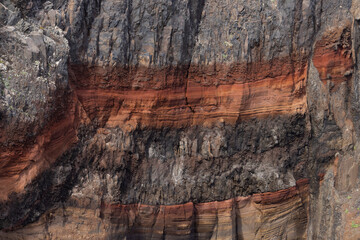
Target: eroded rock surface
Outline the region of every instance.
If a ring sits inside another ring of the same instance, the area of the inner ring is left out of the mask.
[[[187,1],[90,0],[16,1],[3,1],[0,5],[0,209],[0,237],[6,239],[252,239],[355,239],[359,233],[358,185],[360,108],[358,70],[359,38],[359,1],[270,0],[266,1],[215,1],[211,0]]]

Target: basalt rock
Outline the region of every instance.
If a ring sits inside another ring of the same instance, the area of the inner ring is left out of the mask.
[[[22,1],[13,0],[0,2],[0,239],[355,239],[360,237],[359,197],[358,186],[360,144],[358,140],[360,123],[359,49],[359,2],[355,0],[329,1],[302,0],[236,1],[201,0],[197,1],[82,0]]]

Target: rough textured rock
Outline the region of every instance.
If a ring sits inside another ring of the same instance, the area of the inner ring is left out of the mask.
[[[77,127],[81,114],[77,114],[79,110],[78,104],[74,100],[74,96],[69,88],[67,64],[69,47],[62,30],[57,27],[47,28],[20,18],[20,14],[12,11],[1,4],[1,9],[8,18],[3,21],[6,25],[1,28],[0,34],[1,44],[0,53],[1,57],[0,61],[2,66],[0,84],[1,93],[0,108],[1,127],[0,134],[1,165],[0,198],[5,201],[12,192],[20,192],[40,173],[47,168],[77,140]]]
[[[358,67],[359,45],[359,1],[278,0],[260,1],[247,0],[225,1],[204,0],[194,1],[87,0],[19,1],[11,0],[0,3],[0,230],[0,237],[6,239],[232,239],[353,239],[359,236],[358,176],[359,162],[360,92]]]
[[[64,208],[59,208],[43,216],[36,224],[32,224],[21,230],[1,235],[14,239],[30,236],[37,239],[52,238],[52,237],[64,239],[83,238],[108,239],[215,239],[236,239],[240,238],[249,239],[279,238],[296,239],[306,237],[306,227],[307,215],[306,210],[308,202],[308,180],[302,180],[297,183],[296,187],[271,193],[261,194],[245,197],[239,197],[225,201],[217,202],[163,206],[153,206],[138,204],[126,205],[86,202],[77,198],[72,201],[71,206]],[[94,222],[94,215],[102,216]],[[64,218],[68,219],[68,223],[64,225]]]

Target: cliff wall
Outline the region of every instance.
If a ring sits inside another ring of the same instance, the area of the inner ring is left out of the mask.
[[[360,1],[275,0],[263,1],[244,0],[228,1],[201,0],[197,1],[84,0],[22,1],[11,0],[0,3],[0,238],[9,239],[322,239],[353,239],[360,236],[358,190],[360,104],[358,70]]]

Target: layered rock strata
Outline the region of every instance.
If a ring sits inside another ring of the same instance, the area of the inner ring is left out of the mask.
[[[138,1],[84,0],[34,1],[4,1],[0,6],[0,81],[0,221],[1,237],[5,239],[75,239],[334,239],[352,239],[357,233],[357,213],[358,155],[359,98],[358,73],[358,37],[359,3],[355,1],[211,1]]]
[[[82,238],[109,239],[207,239],[254,239],[283,238],[294,239],[306,237],[307,208],[308,200],[308,180],[300,180],[295,187],[277,192],[261,194],[245,197],[239,197],[224,201],[193,204],[195,203],[188,203],[180,205],[161,206],[155,206],[139,204],[125,205],[102,203],[100,205],[73,198],[71,206],[52,211],[40,218],[38,222],[18,231],[0,235],[12,238],[31,237],[40,239],[54,236],[60,236],[64,239],[70,239],[76,237]],[[94,223],[94,215],[101,216]],[[65,226],[64,221],[69,221]]]

